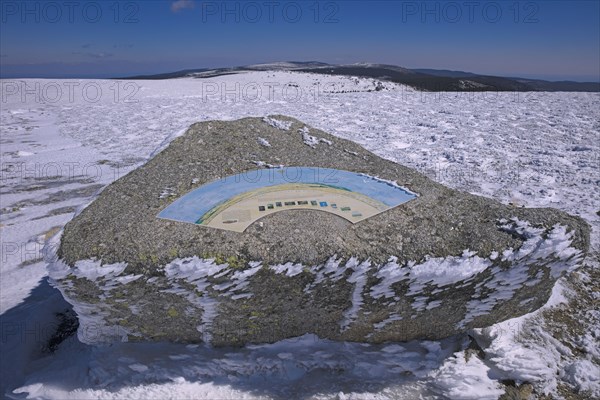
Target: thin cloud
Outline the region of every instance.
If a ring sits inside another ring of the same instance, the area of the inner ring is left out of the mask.
[[[100,59],[108,58],[113,57],[114,54],[110,53],[100,52],[96,53],[88,52],[73,52],[72,54],[76,55],[80,55],[91,58]]]
[[[176,13],[182,10],[187,9],[192,9],[196,6],[193,0],[176,0],[178,1],[174,1],[171,5],[171,11]]]
[[[87,55],[94,58],[108,58],[113,56],[113,54],[111,53],[105,53],[101,52],[99,53],[88,53]]]

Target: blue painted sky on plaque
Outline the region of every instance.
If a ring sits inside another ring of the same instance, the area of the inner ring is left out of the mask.
[[[251,170],[207,183],[187,193],[166,207],[158,214],[158,218],[191,223],[215,228],[242,232],[258,219],[276,212],[301,209],[328,212],[339,216],[351,222],[356,223],[400,205],[415,198],[416,194],[393,182],[355,172],[327,168],[305,167],[288,167],[282,168]]]

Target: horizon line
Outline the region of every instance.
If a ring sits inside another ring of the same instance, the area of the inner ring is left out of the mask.
[[[140,72],[106,73],[108,74],[96,73],[87,74],[83,73],[58,73],[44,74],[40,75],[36,74],[2,73],[0,68],[0,79],[4,80],[9,79],[93,79],[112,80],[129,79],[139,77],[147,77],[159,75],[172,74],[188,71],[198,71],[205,70],[207,71],[230,68],[240,68],[249,67],[257,65],[265,65],[283,63],[319,63],[332,66],[375,65],[382,65],[403,68],[413,71],[423,70],[444,71],[473,74],[477,76],[485,76],[506,78],[539,80],[551,82],[600,83],[600,74],[595,77],[583,75],[569,76],[571,75],[550,75],[526,73],[482,73],[457,69],[445,68],[420,67],[416,68],[399,65],[373,62],[362,62],[335,64],[312,60],[307,61],[280,61],[262,62],[240,65],[230,65],[214,67],[199,67],[164,70],[160,72]],[[52,62],[54,63],[30,64],[0,64],[4,68],[12,66],[14,67],[33,66],[56,65],[69,65],[69,63]],[[71,65],[76,65],[81,63],[74,63]]]

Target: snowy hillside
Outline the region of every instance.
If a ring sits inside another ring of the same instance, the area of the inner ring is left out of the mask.
[[[495,399],[505,392],[507,380],[556,398],[581,391],[581,396],[600,396],[600,324],[598,276],[600,245],[600,95],[596,93],[491,92],[429,93],[378,80],[276,71],[258,71],[203,79],[191,78],[149,81],[37,80],[3,81],[0,118],[1,170],[0,208],[1,252],[0,308],[2,329],[1,391],[14,398],[171,398],[238,399],[242,398],[391,399],[441,398]],[[593,257],[589,257],[585,270],[559,282],[546,309],[472,333],[480,348],[466,335],[443,340],[377,345],[327,342],[310,335],[271,344],[232,349],[214,349],[198,345],[125,343],[97,347],[81,344],[73,335],[52,351],[47,346],[60,322],[70,319],[55,315],[69,309],[59,293],[48,284],[46,264],[53,257],[58,233],[77,211],[89,203],[103,187],[137,167],[197,121],[285,114],[357,143],[383,157],[418,170],[443,184],[519,207],[554,207],[582,217],[591,224]]]

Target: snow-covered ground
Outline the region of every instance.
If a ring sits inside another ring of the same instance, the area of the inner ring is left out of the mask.
[[[599,312],[590,311],[588,331],[576,339],[583,352],[576,354],[537,325],[542,311],[472,333],[486,352],[484,360],[470,354],[468,335],[440,341],[371,345],[327,342],[310,335],[269,345],[224,349],[168,344],[120,344],[109,346],[87,346],[71,337],[52,353],[43,347],[57,326],[56,314],[69,308],[58,292],[47,283],[46,263],[53,253],[49,240],[106,185],[141,164],[194,122],[204,120],[285,114],[359,144],[381,156],[416,169],[451,187],[529,207],[555,207],[585,218],[592,226],[592,247],[600,252],[600,94],[594,93],[423,93],[406,87],[365,79],[284,72],[253,72],[206,79],[189,78],[160,81],[30,80],[1,82],[1,174],[0,205],[1,261],[0,298],[2,358],[0,389],[17,398],[291,398],[388,399],[449,398],[495,399],[505,391],[499,380],[531,381],[537,390],[558,396],[557,386],[568,385],[600,397]],[[571,292],[567,284],[558,283],[548,308],[564,303]]]

